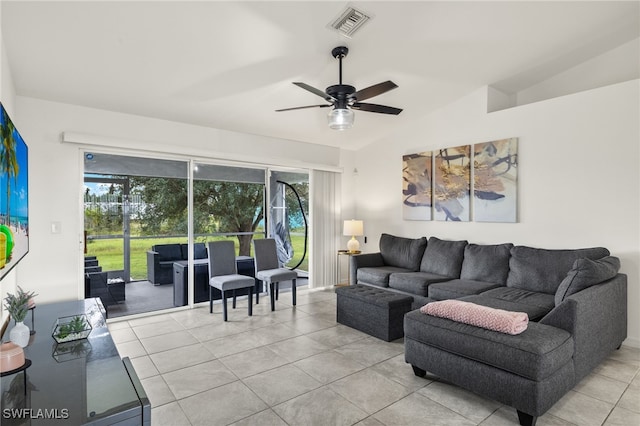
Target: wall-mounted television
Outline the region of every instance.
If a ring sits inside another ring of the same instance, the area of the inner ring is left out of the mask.
[[[9,116],[1,102],[0,101],[0,135],[1,139],[0,148],[0,280],[29,252],[29,208],[28,185],[28,148]]]

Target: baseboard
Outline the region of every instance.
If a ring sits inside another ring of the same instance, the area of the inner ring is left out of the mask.
[[[627,337],[622,344],[622,346],[634,348],[640,348],[640,339],[631,338]]]

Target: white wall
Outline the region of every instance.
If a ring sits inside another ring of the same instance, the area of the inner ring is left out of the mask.
[[[465,239],[477,243],[509,242],[543,248],[572,248],[603,245],[622,260],[621,272],[628,274],[629,322],[627,344],[640,347],[640,196],[639,192],[640,136],[640,81],[622,83],[487,114],[487,88],[480,89],[452,104],[425,117],[421,122],[393,137],[357,151],[356,166],[359,171],[353,196],[357,197],[357,216],[364,220],[369,243],[362,247],[367,252],[377,251],[379,236],[383,232],[409,237],[432,236],[447,239]],[[403,221],[401,209],[401,163],[403,154],[465,144],[471,144],[509,137],[519,137],[518,189],[519,193],[519,222],[514,224],[460,223],[429,221]]]
[[[105,111],[17,96],[16,101],[17,118],[14,122],[30,148],[30,252],[18,266],[21,286],[37,291],[41,302],[81,298],[83,289],[82,277],[83,257],[82,170],[81,145],[60,142],[61,133],[66,132],[75,141],[101,144],[110,149],[129,149],[144,152],[162,153],[165,157],[178,154],[198,156],[204,158],[240,158],[280,165],[298,166],[313,164],[337,170],[340,160],[340,151],[335,148],[231,132]],[[51,222],[60,222],[61,233],[51,232]],[[89,148],[99,150],[98,146]]]

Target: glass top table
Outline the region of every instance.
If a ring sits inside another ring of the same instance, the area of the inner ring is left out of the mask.
[[[121,422],[125,424],[147,424],[150,420],[149,402],[128,358],[121,359],[106,325],[104,308],[97,298],[38,305],[35,314],[35,332],[25,350],[25,357],[33,363],[26,370],[26,392],[24,388],[24,372],[2,378],[2,424],[61,425],[79,425],[83,424],[106,425]],[[51,335],[57,318],[85,314],[93,328],[87,339],[57,344]]]

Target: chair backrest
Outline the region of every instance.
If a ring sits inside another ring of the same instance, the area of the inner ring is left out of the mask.
[[[276,243],[274,239],[257,239],[253,240],[254,248],[255,268],[256,272],[271,269],[276,269],[280,267],[277,255]]]
[[[234,242],[230,240],[225,240],[223,241],[214,241],[208,243],[209,273],[210,277],[226,275],[232,275],[237,273],[236,259]]]

